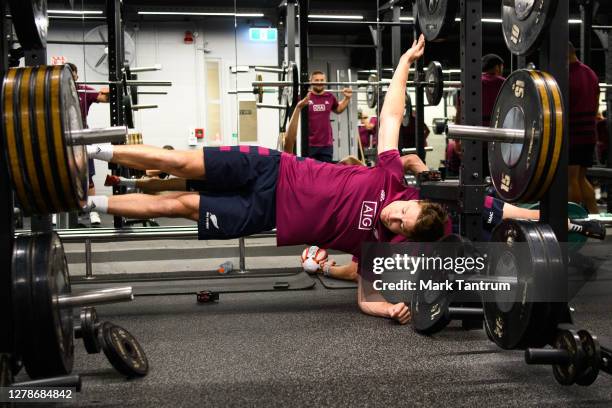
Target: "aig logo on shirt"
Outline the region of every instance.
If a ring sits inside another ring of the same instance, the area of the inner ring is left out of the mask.
[[[320,104],[316,105],[312,105],[314,113],[315,112],[324,112],[326,110],[326,106],[323,104]]]
[[[360,216],[358,229],[363,230],[370,230],[373,229],[375,213],[376,215],[377,202],[371,201],[363,201],[362,204]]]

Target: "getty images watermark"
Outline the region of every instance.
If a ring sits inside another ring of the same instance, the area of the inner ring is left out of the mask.
[[[415,294],[436,297],[446,293],[456,302],[473,301],[476,294],[483,302],[566,302],[580,289],[589,278],[589,274],[582,268],[565,267],[561,257],[546,252],[536,251],[526,243],[515,242],[510,245],[503,243],[417,243],[412,242],[396,244],[368,243],[363,245],[359,268],[366,301],[380,301],[380,293],[390,301],[409,301]]]

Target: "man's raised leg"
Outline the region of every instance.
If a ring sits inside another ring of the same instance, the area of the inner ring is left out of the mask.
[[[192,179],[205,179],[204,155],[202,149],[187,151],[168,150],[156,147],[144,145],[92,145],[87,148],[88,156],[95,159],[107,161],[118,164],[122,166],[142,170],[149,170],[154,169],[162,171],[181,178]]]
[[[183,192],[179,193],[172,193],[161,195],[133,194],[114,195],[109,197],[95,196],[89,198],[88,205],[90,209],[94,208],[102,212],[114,215],[138,219],[145,219],[161,217],[178,218],[183,218],[198,221],[199,217],[199,209],[200,197],[198,193],[188,192]]]

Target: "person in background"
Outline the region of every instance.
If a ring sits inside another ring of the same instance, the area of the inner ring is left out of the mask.
[[[593,165],[593,159],[597,140],[596,125],[596,117],[599,105],[599,79],[593,70],[578,59],[576,54],[576,50],[571,41],[568,45],[569,75],[569,137],[568,197],[570,201],[582,204],[591,213],[599,213],[596,201],[594,189],[586,177],[586,170]]]
[[[377,146],[377,135],[378,121],[376,117],[370,117],[366,114],[359,110],[358,115],[359,122],[358,127],[360,146],[358,150],[360,159],[365,162],[365,157],[363,157],[365,149],[374,148]]]
[[[79,99],[79,102],[82,118],[84,128],[88,128],[87,118],[91,105],[95,103],[109,103],[109,88],[103,88],[99,91],[89,86],[81,84],[76,86]],[[96,195],[94,180],[93,182],[93,175],[95,175],[95,167],[93,159],[89,159],[89,188],[88,195]],[[94,211],[89,213],[90,222],[92,226],[97,226],[101,224],[99,213]],[[78,70],[75,64],[69,62],[68,64],[72,71],[73,78],[75,82],[78,80]]]
[[[331,113],[341,114],[347,108],[352,96],[352,89],[346,87],[342,92],[344,96],[342,101],[338,102],[335,96],[325,90],[326,75],[321,71],[313,71],[309,79],[313,84],[309,93],[308,109],[309,149],[309,157],[325,162],[331,162],[333,155],[333,135],[330,121]]]

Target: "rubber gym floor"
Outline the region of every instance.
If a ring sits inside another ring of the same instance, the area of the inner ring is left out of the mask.
[[[409,326],[400,326],[388,320],[363,315],[357,308],[354,290],[328,290],[319,284],[312,290],[271,293],[223,294],[218,304],[196,304],[194,296],[137,297],[135,302],[97,307],[100,317],[125,327],[134,334],[146,350],[151,367],[150,373],[143,379],[126,380],[114,371],[102,354],[87,355],[80,341],[76,343],[75,371],[82,375],[83,387],[77,398],[77,406],[114,407],[211,406],[382,406],[471,406],[612,406],[612,380],[602,374],[591,387],[564,387],[555,383],[550,367],[526,366],[521,351],[503,351],[488,340],[483,330],[465,331],[455,324],[433,337],[418,336]],[[601,302],[574,302],[577,320],[599,335],[609,328],[609,308],[602,310]]]

